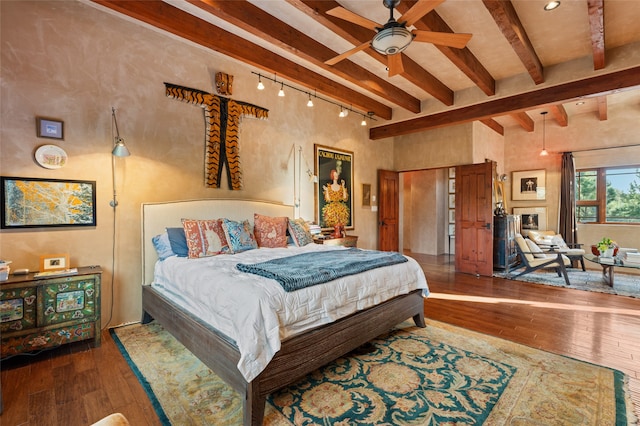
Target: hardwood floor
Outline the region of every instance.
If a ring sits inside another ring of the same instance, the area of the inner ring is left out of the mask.
[[[477,277],[453,272],[453,259],[448,256],[426,256],[413,254],[425,270],[432,295],[424,302],[427,317],[589,362],[617,369],[629,375],[629,383],[636,413],[640,417],[640,299],[518,282],[495,278]],[[72,344],[32,357],[17,357],[3,362],[0,367],[4,412],[0,417],[1,426],[38,425],[88,425],[113,412],[122,412],[135,426],[160,425],[149,399],[108,333],[104,332],[101,348],[91,348],[85,343]]]

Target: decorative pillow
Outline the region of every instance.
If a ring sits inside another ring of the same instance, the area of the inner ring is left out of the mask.
[[[296,219],[288,219],[288,229],[291,236],[296,246],[304,246],[313,242],[313,238],[304,219],[300,218]]]
[[[171,249],[177,256],[182,257],[188,257],[188,248],[184,231],[183,227],[175,228],[166,228],[171,248]]]
[[[220,219],[206,220],[182,219],[183,227],[185,234],[189,258],[197,258],[217,255],[227,253],[229,249]]]
[[[233,221],[225,218],[223,220],[223,228],[228,245],[230,253],[236,253],[253,249],[257,249],[258,247],[255,237],[252,231],[251,226],[248,220],[240,221]]]
[[[529,239],[525,240],[529,248],[529,251],[534,254],[533,255],[534,257],[539,258],[546,258],[546,256],[540,248],[536,243]]]
[[[558,234],[556,234],[552,239],[552,244],[556,245],[559,249],[565,250],[569,248],[567,244],[564,240],[562,236]]]
[[[288,221],[288,217],[271,217],[258,214],[254,214],[254,233],[256,241],[259,247],[267,247],[271,248],[287,246],[287,238],[286,234]]]
[[[168,232],[163,233],[158,235],[152,238],[152,242],[155,249],[158,255],[159,260],[164,260],[169,257],[174,256],[176,254],[172,251],[169,239]]]

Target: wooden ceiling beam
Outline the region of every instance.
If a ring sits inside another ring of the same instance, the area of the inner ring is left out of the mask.
[[[605,96],[599,96],[598,98],[597,96],[598,116],[600,121],[606,121],[608,118],[607,97]]]
[[[504,136],[504,127],[497,122],[493,119],[489,118],[485,119],[481,119],[479,120],[480,122],[496,132],[497,133],[503,136]]]
[[[554,117],[559,126],[564,127],[568,127],[568,115],[565,108],[562,104],[556,104],[549,107],[550,111]]]
[[[119,0],[92,0],[93,2],[183,38],[270,73],[275,73],[311,91],[319,93],[362,111],[371,111],[377,116],[384,119],[392,119],[392,109],[384,104],[299,65],[266,49],[194,16],[160,0],[137,1]]]
[[[468,48],[459,49],[433,44],[439,50],[476,85],[487,95],[491,96],[495,94],[495,80],[486,69]],[[450,33],[455,33],[440,16],[435,11],[431,11],[420,19],[413,25],[420,30]],[[396,9],[403,14],[407,12],[418,1],[414,0],[402,0]]]
[[[606,63],[605,58],[605,41],[604,18],[604,0],[587,0],[591,37],[591,41],[593,54],[594,70],[604,69]]]
[[[190,3],[244,30],[276,45],[364,89],[413,113],[419,113],[421,109],[421,101],[398,88],[392,84],[350,61],[341,61],[333,66],[325,65],[325,61],[339,55],[336,52],[250,3],[246,1],[210,0],[189,0]]]
[[[536,53],[530,40],[510,0],[482,0],[485,6],[495,21],[499,28],[518,56],[535,83],[540,84],[544,82],[544,76],[542,64]]]
[[[602,95],[612,93],[617,90],[633,87],[640,86],[640,65],[627,69],[613,72],[558,85],[466,106],[439,113],[424,116],[377,127],[370,128],[370,139],[374,140],[409,134],[493,117],[510,113],[568,101],[597,94]]]
[[[325,12],[341,5],[333,0],[287,0],[287,2],[352,44],[356,46],[371,40],[376,33],[369,30],[341,19],[331,16]],[[451,107],[454,103],[454,92],[445,85],[434,76],[406,55],[401,53],[404,70],[400,75],[444,104]],[[387,67],[387,57],[378,53],[372,49],[365,49],[364,52]]]
[[[534,121],[528,116],[526,112],[522,111],[520,112],[515,112],[509,114],[522,128],[528,132],[534,132]]]

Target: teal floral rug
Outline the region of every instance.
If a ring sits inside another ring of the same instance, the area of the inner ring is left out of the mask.
[[[406,323],[309,375],[293,385],[268,397],[264,425],[304,425],[450,425],[507,424],[625,425],[633,423],[632,407],[626,392],[626,378],[621,372],[556,355],[427,319],[427,328],[421,329]],[[198,360],[158,324],[153,322],[146,325],[136,324],[112,329],[111,334],[153,402],[163,425],[242,425],[241,397]]]

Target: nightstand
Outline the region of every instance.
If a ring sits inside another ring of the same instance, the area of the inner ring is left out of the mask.
[[[338,246],[353,247],[357,247],[357,243],[358,237],[356,236],[346,236],[341,238],[332,238],[318,239],[314,238],[314,242],[317,244],[331,245]]]
[[[92,339],[93,346],[100,346],[100,290],[102,270],[98,266],[77,268],[77,274],[67,276],[49,277],[42,279],[35,278],[33,273],[26,275],[11,275],[8,280],[0,283],[0,359],[23,353],[42,350],[76,341]]]

